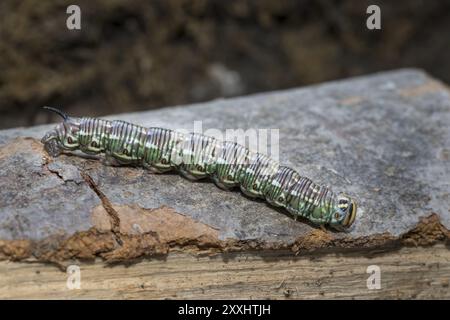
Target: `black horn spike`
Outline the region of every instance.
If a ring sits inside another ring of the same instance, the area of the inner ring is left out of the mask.
[[[59,115],[66,121],[69,117],[67,114],[60,110],[56,108],[47,106],[44,106],[43,109],[51,111],[58,114]]]

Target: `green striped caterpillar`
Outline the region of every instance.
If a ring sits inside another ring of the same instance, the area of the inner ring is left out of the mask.
[[[299,216],[307,219],[317,225],[328,225],[338,230],[344,230],[351,226],[356,216],[356,202],[344,194],[335,194],[327,187],[318,185],[289,167],[282,166],[265,155],[254,152],[234,142],[222,141],[197,133],[183,134],[173,130],[154,127],[147,128],[123,121],[110,121],[102,119],[85,117],[81,118],[70,117],[58,109],[47,107],[43,108],[57,113],[63,118],[63,122],[59,124],[42,138],[42,143],[49,154],[54,157],[65,151],[80,151],[87,154],[105,154],[105,164],[114,165],[138,165],[157,173],[175,170],[191,181],[210,177],[218,187],[228,190],[238,186],[244,194],[252,198],[263,198],[273,206],[284,208],[295,217]]]

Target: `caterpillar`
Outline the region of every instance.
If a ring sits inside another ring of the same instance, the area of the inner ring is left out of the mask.
[[[66,151],[78,150],[87,154],[104,154],[105,163],[109,165],[132,165],[141,166],[156,173],[161,173],[176,170],[183,176],[190,180],[209,178],[219,187],[226,190],[237,187],[248,197],[265,199],[270,205],[283,208],[295,217],[302,217],[319,226],[327,225],[339,231],[347,230],[355,220],[357,208],[355,200],[342,193],[336,194],[327,187],[319,185],[289,167],[283,166],[266,155],[251,151],[238,143],[227,141],[220,141],[214,138],[197,133],[183,134],[173,130],[156,127],[147,128],[120,120],[111,121],[97,118],[85,117],[81,118],[71,117],[56,108],[44,107],[44,109],[57,113],[63,118],[63,122],[58,124],[54,129],[46,133],[42,140],[45,149],[53,158]]]

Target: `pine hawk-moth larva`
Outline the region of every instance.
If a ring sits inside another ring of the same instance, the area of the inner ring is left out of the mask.
[[[335,194],[327,187],[319,185],[290,168],[282,166],[267,156],[250,150],[234,142],[222,141],[197,133],[193,133],[186,135],[173,130],[154,127],[146,128],[120,120],[111,121],[102,119],[85,117],[81,118],[70,117],[60,110],[49,107],[43,108],[58,113],[64,120],[41,139],[50,156],[56,157],[64,151],[80,151],[87,154],[104,154],[106,164],[115,165],[137,165],[158,173],[176,170],[191,181],[210,177],[218,187],[226,190],[238,186],[244,194],[252,198],[262,198],[273,206],[284,208],[295,217],[299,216],[307,219],[317,225],[328,225],[337,230],[346,230],[355,220],[357,207],[355,201],[345,194]]]

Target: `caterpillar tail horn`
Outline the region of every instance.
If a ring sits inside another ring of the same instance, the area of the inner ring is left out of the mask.
[[[60,110],[56,108],[47,106],[44,106],[43,109],[48,110],[57,114],[63,118],[65,122],[69,117],[67,114]]]

